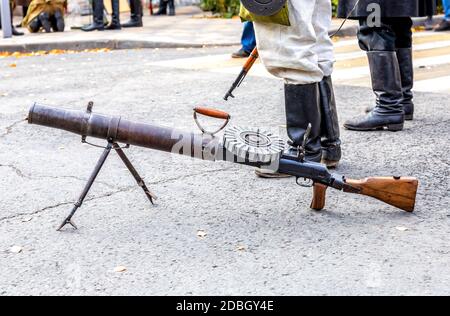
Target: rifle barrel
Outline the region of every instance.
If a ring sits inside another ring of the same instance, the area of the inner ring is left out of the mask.
[[[28,119],[29,123],[63,130],[83,136],[91,137],[167,152],[171,152],[179,148],[182,152],[176,152],[181,154],[195,157],[202,155],[203,150],[213,142],[218,140],[207,135],[190,133],[175,129],[149,124],[133,122],[117,116],[110,116],[82,111],[57,108],[35,103],[30,109]]]

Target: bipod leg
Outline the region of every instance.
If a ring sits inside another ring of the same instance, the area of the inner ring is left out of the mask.
[[[77,226],[73,223],[72,218],[77,210],[81,207],[86,197],[97,177],[104,164],[110,153],[114,143],[108,142],[108,144],[105,148],[101,156],[98,161],[94,170],[91,175],[80,196],[78,200],[75,204],[70,214],[59,227],[56,231],[59,231],[68,224],[72,226],[73,228],[77,229]]]
[[[158,200],[157,199],[156,195],[151,192],[146,185],[144,181],[126,155],[122,148],[116,143],[115,144],[114,142],[113,147],[130,172],[133,176],[137,183],[143,190],[149,200],[152,204],[154,204],[154,200]]]

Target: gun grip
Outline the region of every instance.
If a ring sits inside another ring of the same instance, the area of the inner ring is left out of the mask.
[[[326,200],[326,192],[328,188],[328,186],[319,183],[315,183],[313,186],[313,197],[312,202],[310,208],[319,211],[324,209]]]

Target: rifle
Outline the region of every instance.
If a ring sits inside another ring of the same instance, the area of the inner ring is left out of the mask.
[[[224,97],[224,101],[228,101],[229,96],[230,97],[234,98],[233,92],[236,88],[240,86],[243,81],[254,64],[258,58],[259,56],[257,48],[254,48],[244,65],[241,71],[236,79],[233,83],[231,87],[228,91]]]
[[[77,202],[69,215],[60,226],[59,231],[68,223],[77,229],[71,218],[81,206],[110,152],[114,149],[125,164],[151,203],[156,199],[123,151],[132,145],[179,154],[208,161],[225,161],[253,167],[266,168],[296,177],[298,185],[314,187],[311,209],[321,210],[325,207],[326,189],[331,188],[345,192],[369,196],[411,213],[414,209],[418,184],[418,179],[410,177],[373,177],[360,180],[354,180],[335,174],[331,174],[325,165],[304,160],[304,147],[300,146],[297,153],[284,152],[284,141],[272,133],[255,128],[231,127],[226,129],[222,138],[214,135],[227,125],[231,117],[227,112],[205,108],[194,108],[194,118],[203,133],[197,134],[159,126],[129,121],[120,117],[97,114],[92,112],[93,103],[90,102],[86,111],[63,109],[35,104],[31,108],[27,119],[29,123],[63,130],[81,135],[82,142],[101,147],[87,142],[87,136],[106,140],[107,144],[98,162]],[[197,114],[226,121],[216,132],[207,132],[198,121]],[[127,145],[122,148],[119,143]]]

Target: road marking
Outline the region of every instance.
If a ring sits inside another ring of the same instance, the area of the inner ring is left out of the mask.
[[[449,76],[439,77],[431,79],[426,80],[422,80],[416,81],[414,85],[414,90],[416,91],[429,92],[445,92],[450,93],[450,74]]]
[[[419,91],[442,92],[450,93],[450,33],[439,34],[432,32],[420,32],[414,34],[414,63],[416,75],[415,90]],[[335,82],[349,85],[370,87],[371,83],[370,78],[370,73],[365,52],[360,50],[356,38],[346,39],[335,42],[336,59],[335,70],[333,76]],[[154,66],[207,71],[219,73],[232,74],[237,75],[240,71],[245,60],[241,59],[232,59],[229,54],[220,54],[178,59],[149,63],[148,65]],[[275,78],[268,73],[262,64],[258,61],[254,66],[249,74],[251,76],[270,78]]]

